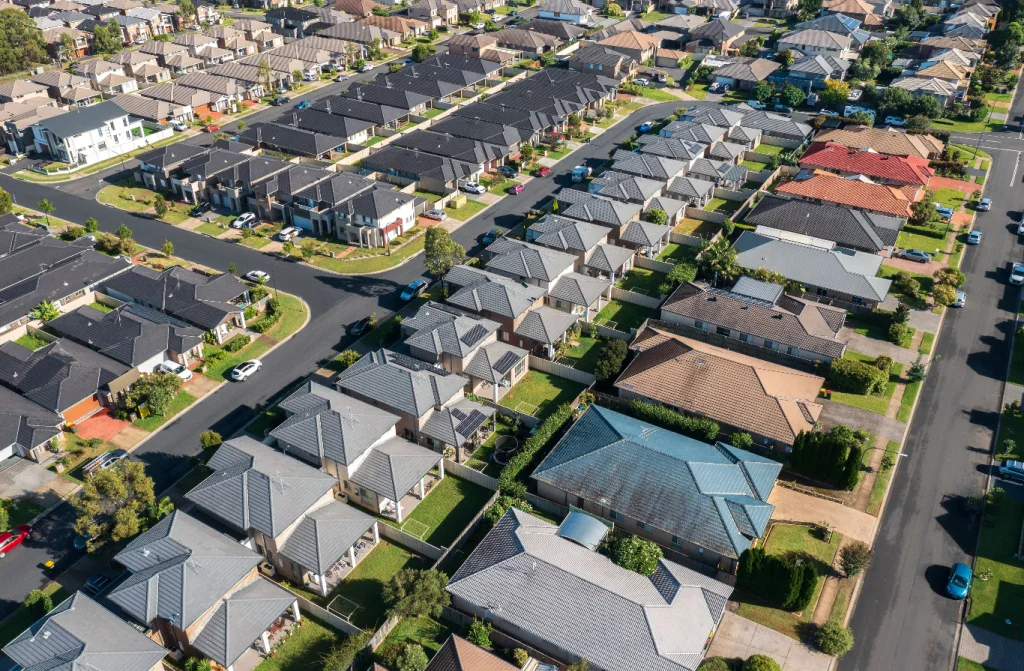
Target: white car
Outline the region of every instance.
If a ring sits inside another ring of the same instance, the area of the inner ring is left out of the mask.
[[[176,131],[180,132],[184,132],[188,129],[187,125],[181,121],[177,120],[173,120],[168,122],[169,126]]]
[[[244,274],[244,279],[252,282],[263,283],[269,281],[270,275],[264,271],[258,270],[254,270]]]
[[[752,108],[756,110],[763,110],[767,108],[766,104],[756,100],[750,100],[747,104]]]
[[[818,112],[820,116],[837,118],[841,116],[836,112],[834,110],[823,109]]]
[[[633,81],[638,85],[647,87],[650,83],[648,79],[644,78],[637,78]]]
[[[368,72],[372,70],[374,66],[372,64],[366,63],[364,65],[360,67],[359,72],[363,73]]]
[[[1022,217],[1022,221],[1018,224],[1017,229],[1017,234],[1020,235],[1024,235],[1024,217]]]
[[[250,212],[246,212],[236,218],[230,225],[231,228],[236,229],[240,229],[256,221],[256,215]]]
[[[345,75],[342,74],[335,77],[334,81],[338,83],[340,83],[345,81],[349,78]]]
[[[262,366],[261,360],[250,360],[240,364],[233,369],[231,373],[231,378],[236,381],[244,381],[260,370]]]
[[[1019,263],[1012,266],[1009,280],[1010,284],[1019,286],[1024,284],[1024,263]]]
[[[486,190],[483,186],[478,183],[474,182],[462,182],[458,185],[460,189],[465,192],[475,194],[482,194],[486,192]]]
[[[854,102],[860,100],[863,94],[863,90],[858,88],[854,88],[849,91],[847,98],[848,101]]]
[[[177,376],[186,382],[192,379],[193,375],[192,371],[186,367],[174,361],[167,360],[160,363],[157,367],[156,372],[158,372]]]
[[[906,121],[902,117],[896,116],[887,116],[884,121],[885,124],[890,126],[901,127],[906,126]]]

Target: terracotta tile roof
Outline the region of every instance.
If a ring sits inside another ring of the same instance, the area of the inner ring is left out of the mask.
[[[778,186],[777,192],[811,200],[826,201],[860,209],[903,217],[910,217],[911,208],[920,191],[920,187],[908,186],[901,187],[877,184],[864,180],[842,178],[826,172],[815,171],[806,178],[798,178]]]
[[[616,387],[688,412],[710,418],[725,425],[747,431],[790,446],[799,432],[813,430],[823,407],[814,401],[825,379],[651,327],[645,327],[629,348],[639,353],[615,382]]]
[[[880,153],[904,156],[915,156],[921,158],[933,158],[943,151],[944,143],[932,135],[926,134],[913,134],[892,130],[862,127],[831,130],[816,136],[815,141],[825,142],[830,141],[852,148],[873,150]]]
[[[917,76],[922,77],[935,77],[941,79],[953,81],[960,81],[968,78],[968,74],[963,68],[952,62],[948,61],[941,61],[928,67],[918,70]]]
[[[604,46],[636,49],[641,50],[660,46],[660,40],[645,34],[630,30],[614,35],[597,43]]]
[[[844,145],[832,142],[813,142],[800,160],[801,167],[819,168],[863,175],[892,183],[924,186],[934,173],[926,159],[908,156],[904,157],[846,148]]]
[[[425,671],[518,671],[516,667],[460,637],[453,634],[442,646],[428,664]]]

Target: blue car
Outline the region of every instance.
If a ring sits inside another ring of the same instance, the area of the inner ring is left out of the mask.
[[[649,131],[654,126],[654,121],[647,121],[639,126],[639,131],[645,133]]]
[[[974,245],[980,244],[982,237],[982,231],[976,230],[972,230],[968,236],[967,240],[967,244]]]
[[[952,565],[948,583],[946,589],[947,594],[954,599],[960,600],[965,599],[969,592],[973,576],[971,568],[965,564],[959,562]]]
[[[421,295],[426,288],[427,282],[422,279],[417,279],[410,283],[402,292],[400,296],[401,300],[405,301],[409,301]]]
[[[310,108],[312,105],[312,101],[308,100],[303,100],[298,103],[295,106],[296,109],[303,110]]]
[[[954,213],[952,209],[941,205],[935,202],[935,208],[942,218],[947,219],[951,219]]]

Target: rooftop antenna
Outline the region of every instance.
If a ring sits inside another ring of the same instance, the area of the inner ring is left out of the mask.
[[[186,565],[191,569],[198,575],[201,569],[206,569],[203,565],[195,560],[191,555],[186,561]]]
[[[360,421],[355,415],[350,405],[346,407],[347,414],[341,415],[343,421],[347,421],[350,425],[354,425],[360,423]]]
[[[276,482],[272,477],[271,479],[277,487],[280,492],[284,493],[285,488],[289,486],[287,482],[282,477],[279,468],[276,472],[277,477]]]
[[[641,429],[639,436],[645,443],[652,436],[657,432],[657,428],[653,427],[645,427]]]

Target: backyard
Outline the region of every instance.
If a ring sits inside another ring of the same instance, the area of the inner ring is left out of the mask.
[[[643,268],[634,267],[615,285],[624,290],[635,292],[650,296],[658,296],[661,294],[660,287],[666,280],[667,274]]]
[[[742,203],[741,201],[735,201],[714,197],[708,201],[703,209],[704,211],[721,213],[730,216],[738,210]]]
[[[584,371],[593,371],[595,365],[599,356],[600,350],[600,339],[584,336],[579,336],[571,347],[561,356],[557,360],[558,363],[562,363]]]
[[[500,401],[501,405],[542,419],[563,404],[571,402],[586,388],[581,384],[536,370],[529,370],[505,395]]]
[[[702,238],[709,239],[716,233],[721,230],[721,225],[707,221],[685,217],[682,221],[673,228],[673,232]]]
[[[612,298],[600,312],[595,319],[595,323],[602,324],[623,332],[628,333],[631,329],[640,327],[646,319],[655,316],[655,312],[651,309],[646,307]]]
[[[495,478],[499,476],[502,466],[491,461],[491,456],[494,451],[497,440],[502,436],[511,435],[515,432],[508,418],[500,414],[495,414],[495,429],[488,438],[465,463],[466,466]]]
[[[375,652],[377,658],[382,660],[392,657],[406,645],[415,644],[422,646],[429,657],[433,656],[453,633],[458,633],[451,623],[426,616],[411,618],[405,618],[399,622]]]
[[[288,637],[282,641],[269,658],[265,659],[256,667],[256,671],[303,671],[321,666],[324,657],[345,639],[345,635],[304,614],[300,623],[292,629]]]
[[[832,392],[831,400],[840,403],[885,416],[888,410],[889,404],[903,368],[903,364],[894,361],[890,370],[889,381],[881,394],[858,394],[839,392]],[[849,350],[843,356],[843,358],[858,360],[868,364],[873,364],[875,358]]]
[[[453,543],[490,498],[493,492],[470,482],[453,476],[449,473],[430,492],[406,518],[400,528],[414,536],[436,547],[448,547]],[[389,519],[383,520],[394,526],[400,526]],[[418,524],[410,525],[413,520]]]

